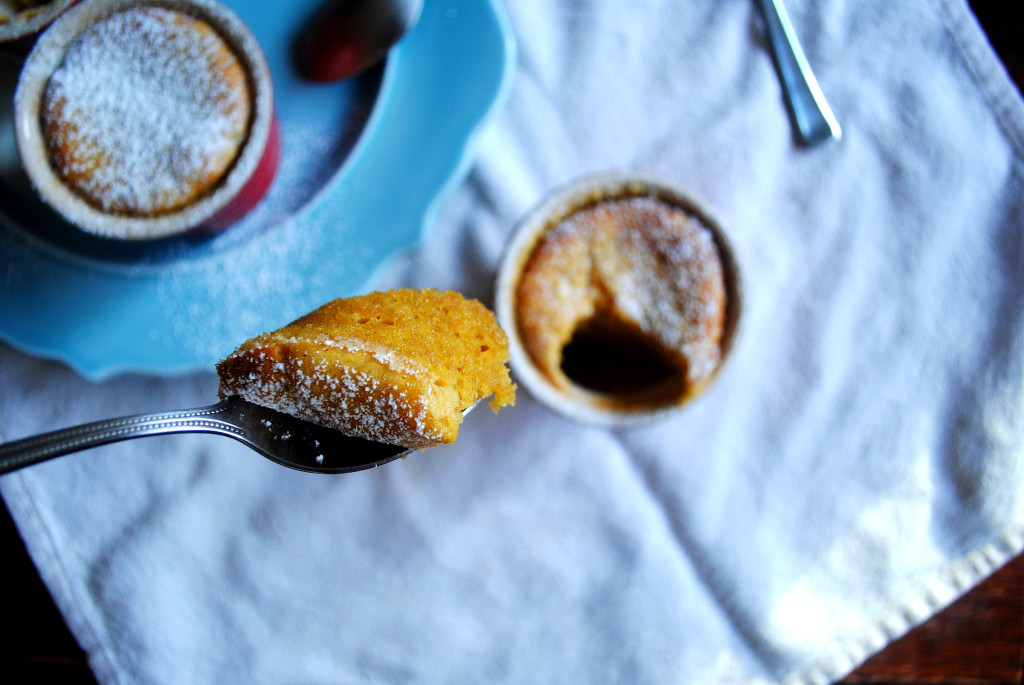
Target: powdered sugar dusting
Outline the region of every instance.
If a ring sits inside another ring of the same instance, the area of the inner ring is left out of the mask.
[[[42,115],[48,124],[51,152],[57,156],[62,175],[87,199],[108,211],[130,215],[148,215],[168,211],[191,202],[226,172],[245,140],[252,104],[244,69],[217,33],[205,23],[171,10],[145,6],[116,13],[90,26],[70,44],[62,62],[49,78]]]
[[[248,371],[240,375],[221,372],[221,394],[236,394],[249,401],[353,435],[387,443],[415,447],[426,447],[442,442],[442,434],[428,425],[428,398],[422,395],[410,396],[386,386],[369,373],[317,356],[301,358],[286,356],[282,358],[269,348],[256,348],[233,353],[225,362],[244,357]],[[400,373],[424,375],[425,370],[401,355],[361,341],[317,336],[315,343],[325,348],[335,347],[368,353],[377,361]],[[276,349],[314,342],[308,339],[294,337],[276,341]]]
[[[650,198],[636,198],[621,201],[625,211],[616,213],[614,219],[633,229],[618,233],[619,239],[616,243],[628,266],[608,275],[615,305],[628,319],[637,323],[644,332],[658,339],[669,348],[679,350],[688,363],[687,375],[690,383],[696,383],[711,375],[721,357],[719,344],[724,318],[724,276],[712,234],[693,217],[676,208]]]
[[[408,358],[383,345],[350,337],[332,337],[325,334],[320,334],[310,338],[301,338],[297,336],[292,336],[282,341],[283,344],[290,345],[306,344],[327,348],[333,347],[352,352],[365,352],[383,366],[391,370],[411,376],[424,378],[428,375],[426,370],[420,365]]]
[[[519,298],[519,326],[533,338],[525,341],[537,362],[557,374],[561,351],[575,327],[602,309],[639,327],[642,332],[685,358],[687,382],[695,386],[710,377],[721,359],[720,343],[724,328],[726,295],[723,268],[713,234],[695,217],[678,207],[652,196],[632,196],[602,201],[577,211],[550,229],[537,245],[522,281],[541,302],[530,303],[530,298]]]

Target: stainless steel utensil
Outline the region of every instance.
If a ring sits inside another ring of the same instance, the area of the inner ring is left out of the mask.
[[[0,474],[8,473],[24,467],[84,449],[135,438],[176,433],[211,433],[236,439],[272,461],[297,470],[321,473],[345,473],[376,467],[412,453],[415,449],[353,437],[249,402],[234,396],[211,406],[179,411],[144,414],[99,421],[0,444]],[[462,413],[468,414],[472,406]]]
[[[804,54],[783,4],[782,0],[757,0],[765,21],[768,39],[794,123],[798,140],[802,144],[810,146],[829,140],[842,138],[841,128],[826,100]]]

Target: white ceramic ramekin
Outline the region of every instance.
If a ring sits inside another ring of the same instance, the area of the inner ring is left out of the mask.
[[[721,224],[707,207],[674,183],[648,175],[628,173],[609,173],[584,178],[556,190],[532,209],[516,228],[508,241],[497,278],[495,308],[498,321],[510,338],[511,367],[518,381],[539,401],[551,409],[581,422],[612,427],[628,427],[647,423],[678,411],[708,387],[706,382],[682,399],[664,405],[624,408],[589,389],[573,384],[568,389],[557,387],[534,363],[523,342],[518,324],[516,295],[521,275],[535,247],[546,232],[577,211],[600,201],[631,196],[652,196],[680,208],[699,219],[712,233],[723,267],[727,304],[720,360],[711,378],[716,376],[728,357],[737,333],[742,303],[740,274],[735,255]]]
[[[193,231],[218,231],[237,221],[259,201],[268,189],[276,171],[280,153],[280,137],[275,116],[270,72],[259,44],[243,22],[224,5],[214,0],[92,0],[75,5],[57,19],[39,38],[24,66],[15,97],[15,136],[23,166],[41,198],[70,223],[90,233],[109,238],[132,240],[157,239]],[[86,28],[112,14],[137,6],[161,7],[182,12],[205,21],[217,31],[241,61],[249,76],[253,110],[247,139],[233,165],[214,190],[180,210],[154,217],[129,217],[106,212],[87,202],[68,187],[51,165],[41,121],[40,110],[49,76],[59,65],[69,45]]]

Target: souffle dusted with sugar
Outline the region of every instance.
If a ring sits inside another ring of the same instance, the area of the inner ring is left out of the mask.
[[[255,39],[232,12],[213,0],[94,0],[71,8],[41,36],[23,71],[16,96],[17,142],[26,168],[41,196],[70,222],[90,232],[111,238],[152,239],[200,228],[217,230],[240,218],[263,196],[276,170],[279,151],[269,72]]]
[[[77,36],[48,80],[41,111],[47,145],[54,168],[69,187],[88,202],[109,213],[130,216],[159,216],[189,205],[217,185],[233,164],[246,140],[251,112],[251,98],[245,69],[232,50],[207,22],[174,10],[157,7],[134,7],[99,20]]]
[[[683,193],[654,180],[616,176],[590,180],[560,192],[530,215],[512,239],[498,282],[498,310],[501,323],[511,334],[513,367],[530,392],[557,410],[587,421],[623,425],[648,420],[697,396],[716,373],[729,349],[739,310],[738,279],[732,254],[716,221]]]

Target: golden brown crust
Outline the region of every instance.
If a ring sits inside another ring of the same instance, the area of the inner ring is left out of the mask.
[[[43,129],[54,170],[77,195],[106,212],[123,216],[156,217],[190,206],[217,186],[235,162],[247,138],[253,108],[247,71],[233,51],[208,22],[174,10],[152,7],[135,7],[99,20],[71,43],[61,65],[53,72],[45,90],[41,112]]]
[[[643,341],[643,353],[659,356],[658,364],[682,374],[682,382],[675,384],[676,401],[680,403],[695,392],[710,378],[720,361],[727,303],[723,266],[712,233],[685,210],[654,197],[642,196],[606,199],[576,211],[543,234],[525,264],[516,291],[517,324],[524,347],[542,373],[557,387],[566,390],[573,382],[563,370],[563,352],[581,328],[600,329],[601,334]]]
[[[490,311],[478,302],[452,292],[442,293],[435,290],[394,290],[332,301],[281,329],[252,338],[218,365],[222,396],[233,395],[368,439],[421,448],[455,441],[464,409],[493,394],[493,409],[514,404],[514,388],[508,375],[508,341]]]

